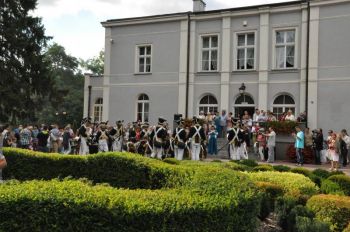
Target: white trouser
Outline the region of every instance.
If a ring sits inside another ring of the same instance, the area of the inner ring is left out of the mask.
[[[71,152],[71,145],[69,140],[68,145],[68,146],[67,150],[63,148],[63,154],[70,154]]]
[[[244,158],[245,158],[244,149],[243,145],[239,146],[238,147],[233,145],[232,143],[230,146],[230,158],[233,160],[240,160],[242,156]]]
[[[79,154],[81,155],[85,155],[89,154],[89,147],[88,147],[86,138],[82,137],[81,136],[81,140]]]
[[[183,160],[183,157],[184,149],[180,149],[176,146],[174,146],[174,151],[175,159],[179,160]]]
[[[264,161],[265,160],[264,155],[264,147],[263,146],[259,146],[259,153],[261,161]]]
[[[163,148],[158,148],[154,147],[153,150],[151,157],[153,158],[157,157],[157,159],[161,159],[163,154]]]
[[[118,151],[118,152],[122,151],[122,143],[120,139],[116,139],[113,143],[112,146],[112,150],[114,151]]]
[[[98,143],[99,147],[99,152],[108,152],[108,144],[106,139],[100,139]]]
[[[192,153],[191,157],[192,155],[191,159],[194,160],[200,160],[200,158],[201,144],[199,143],[193,143],[191,147],[191,153]]]

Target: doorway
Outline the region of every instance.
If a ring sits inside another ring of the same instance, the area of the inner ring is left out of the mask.
[[[248,114],[252,117],[255,112],[255,104],[253,99],[250,95],[246,94],[241,94],[243,95],[240,95],[236,98],[234,106],[234,117],[236,118],[240,117],[241,118],[244,112],[244,111],[248,111]]]

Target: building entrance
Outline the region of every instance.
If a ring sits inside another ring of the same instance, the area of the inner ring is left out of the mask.
[[[245,94],[241,94],[243,95],[240,95],[236,98],[234,106],[234,117],[236,118],[240,117],[241,118],[244,113],[244,111],[248,111],[248,114],[252,117],[255,111],[255,104],[253,98],[249,95]]]

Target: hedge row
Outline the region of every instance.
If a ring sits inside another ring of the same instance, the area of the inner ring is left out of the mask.
[[[336,232],[340,232],[344,230],[350,221],[350,197],[345,196],[331,195],[316,195],[309,199],[307,203],[307,207],[315,213],[317,218],[322,221],[331,224],[331,230]]]
[[[20,149],[6,148],[4,151],[8,165],[3,174],[6,179],[29,180],[39,179],[46,180],[69,177],[77,178],[86,178],[96,183],[107,183],[114,187],[155,189],[166,187],[173,187],[179,185],[192,175],[194,169],[185,167],[179,167],[156,160],[145,158],[134,154],[126,153],[102,153],[94,155],[85,156],[73,155],[49,154]]]
[[[250,190],[245,189],[244,185],[249,183],[242,181],[235,186],[243,184],[244,191],[237,190],[233,192],[226,190],[226,194],[217,195],[210,191],[200,191],[199,184],[203,183],[197,179],[191,188],[151,190],[125,190],[99,185],[95,186],[75,180],[60,180],[42,181],[35,180],[22,183],[12,182],[0,185],[0,214],[1,218],[0,231],[243,231],[255,231],[257,223],[256,218],[259,208],[259,198]]]

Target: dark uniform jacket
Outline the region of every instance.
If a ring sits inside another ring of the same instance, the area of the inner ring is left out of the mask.
[[[244,135],[242,131],[238,128],[232,128],[227,132],[227,136],[228,140],[231,144],[235,146],[240,146],[244,139]],[[234,139],[236,137],[235,141],[232,141]],[[237,132],[237,137],[236,135]],[[233,142],[231,143],[231,141]]]
[[[206,137],[203,127],[202,127],[199,125],[195,125],[190,128],[189,137],[190,138],[192,138],[192,142],[196,143],[200,143],[206,140]],[[199,132],[197,135],[197,131],[199,128]]]

